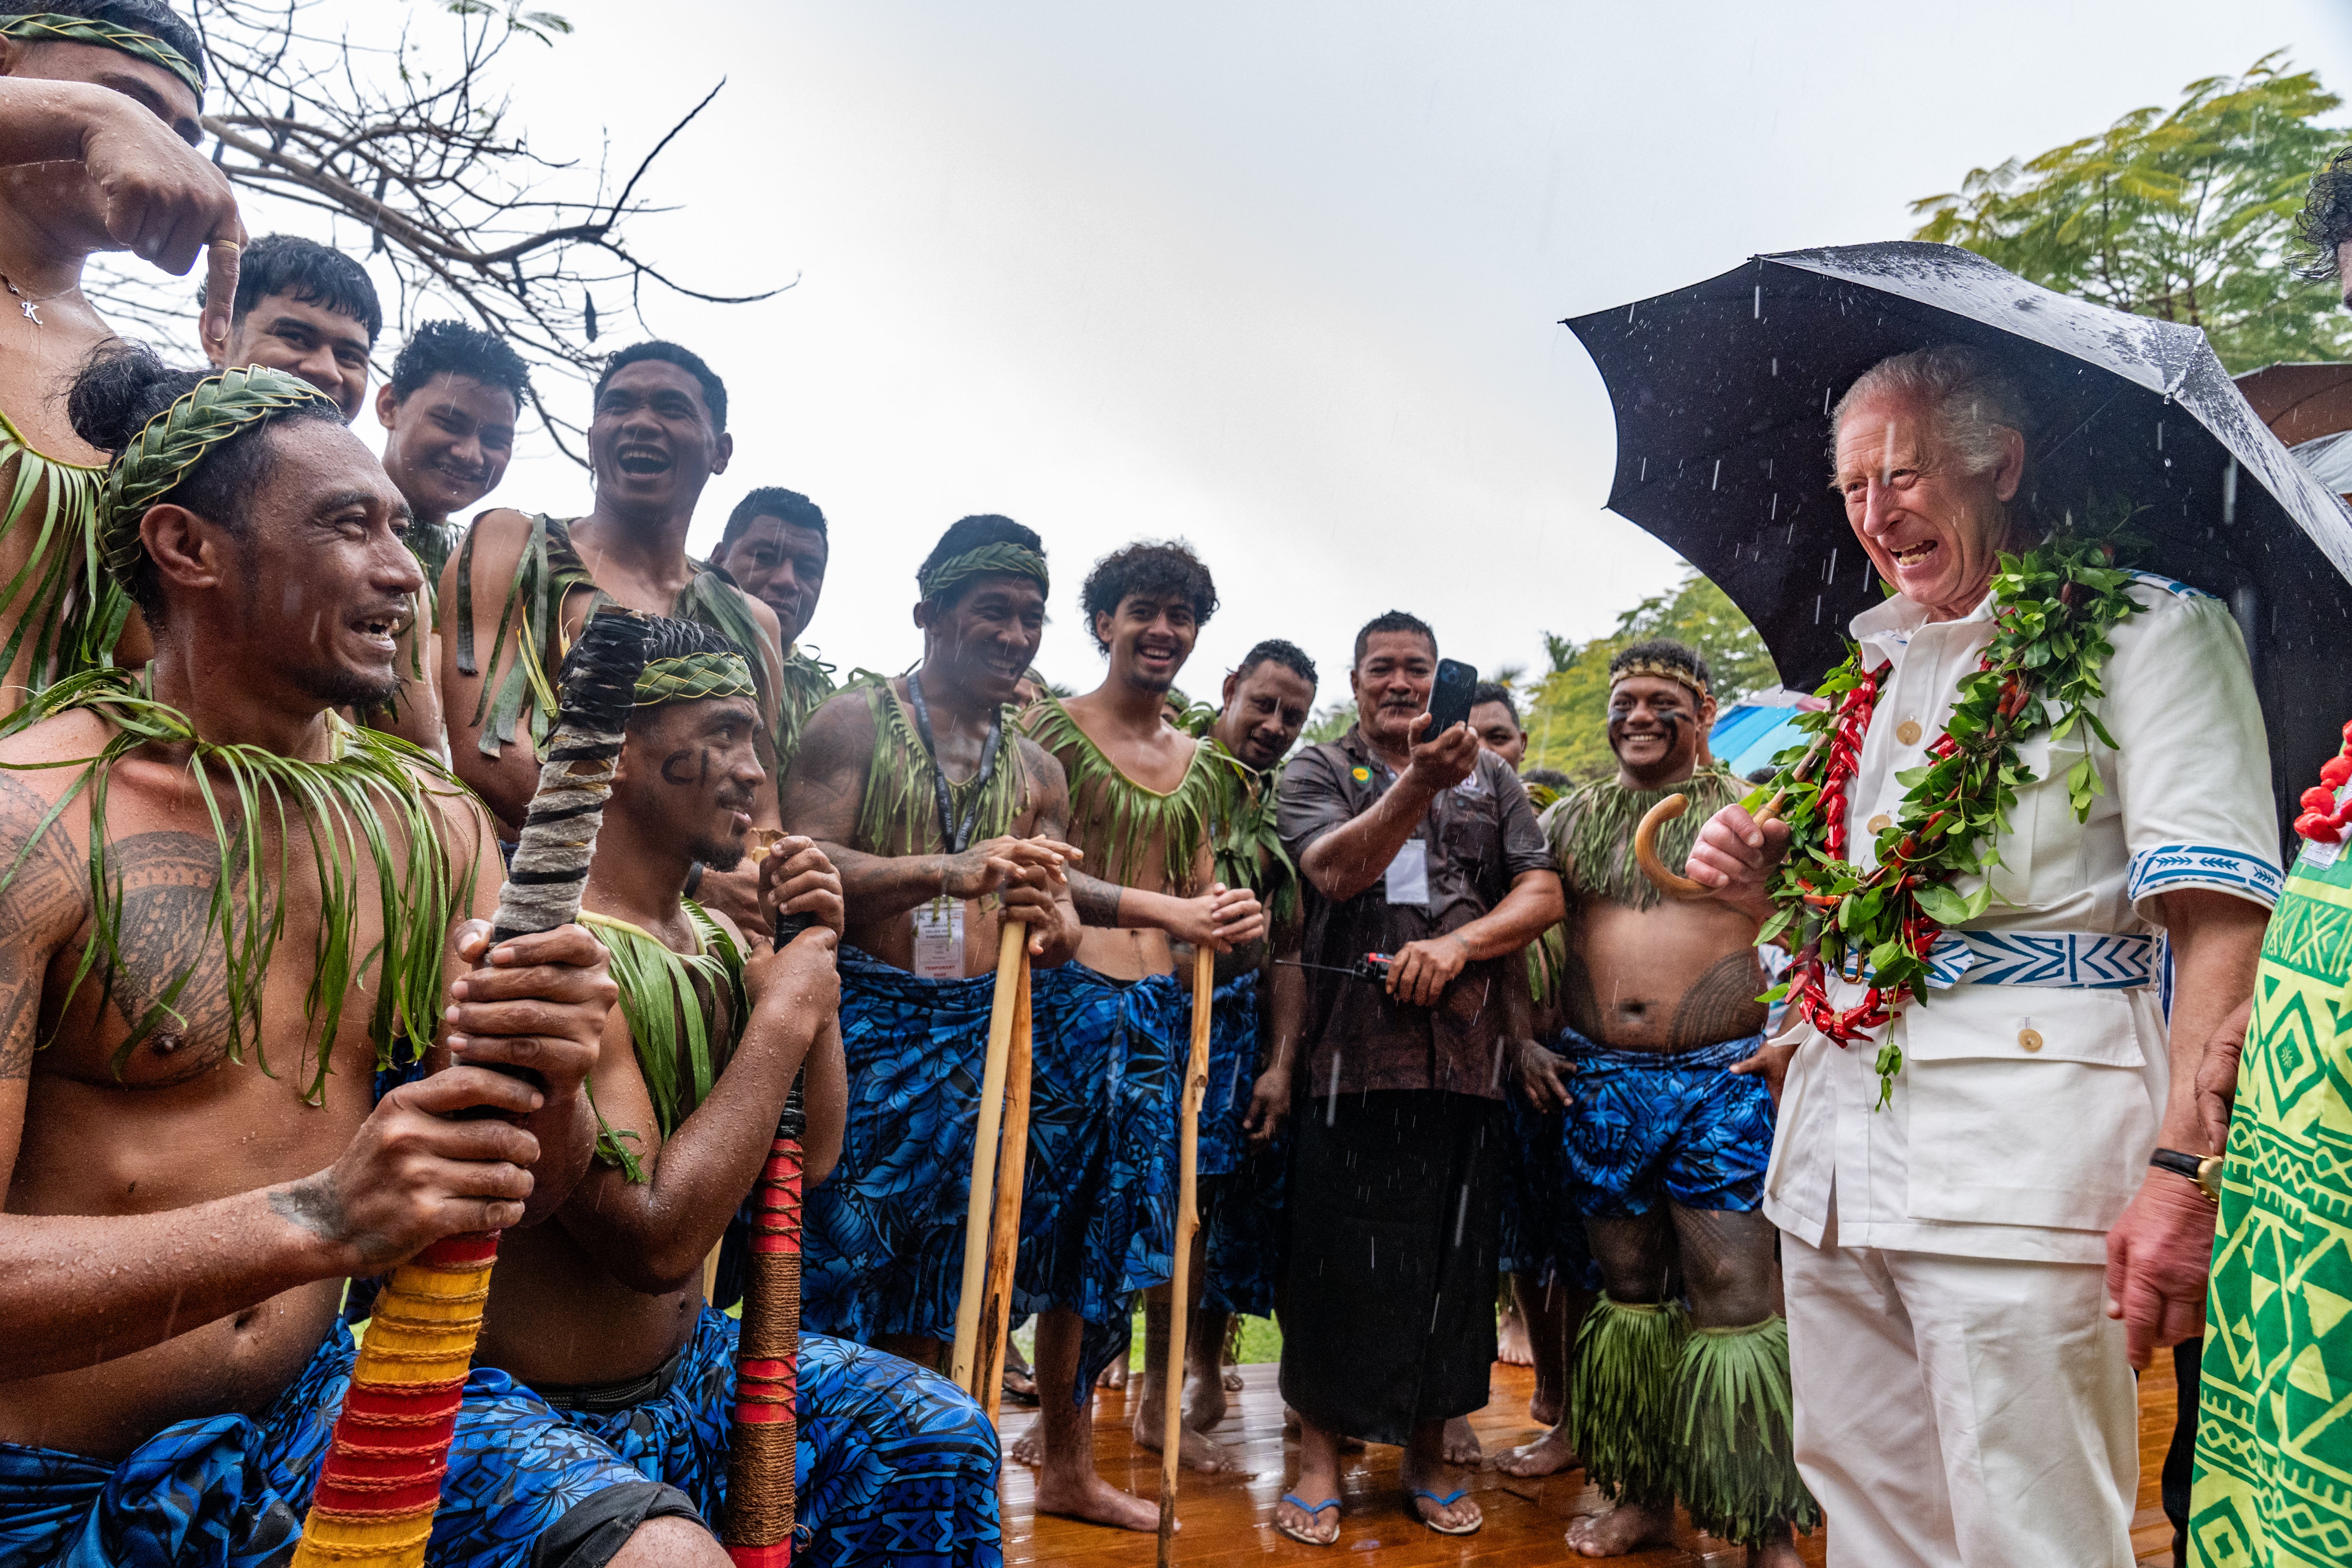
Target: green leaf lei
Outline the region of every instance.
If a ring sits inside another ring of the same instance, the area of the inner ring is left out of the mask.
[[[1991,900],[1990,874],[2018,786],[2035,780],[2020,760],[2017,743],[2046,728],[2062,740],[2080,722],[2111,750],[2116,744],[2091,707],[2104,694],[2098,672],[2113,651],[2106,632],[2145,607],[2128,595],[2135,574],[2117,565],[2117,539],[2058,532],[2021,557],[2002,553],[1991,584],[1996,630],[1977,670],[1962,679],[1950,721],[1923,765],[1895,775],[1906,791],[1890,826],[1875,837],[1876,866],[1866,871],[1845,858],[1847,793],[1877,694],[1878,670],[1865,670],[1859,647],[1817,689],[1832,707],[1796,721],[1815,740],[1776,757],[1776,777],[1742,802],[1750,812],[1779,795],[1793,840],[1769,889],[1778,910],[1758,940],[1785,940],[1797,957],[1787,982],[1765,998],[1787,996],[1814,1027],[1843,1047],[1887,1021],[1906,1001],[1925,999],[1928,952],[1944,929],[1981,916]],[[1859,960],[1871,980],[1863,1002],[1840,1013],[1826,1003],[1826,980]],[[2068,800],[2078,820],[2085,820],[2103,786],[2087,752],[2067,773]],[[1903,1055],[1889,1038],[1876,1057],[1884,1108]],[[1985,882],[1964,896],[1952,884],[1980,873]]]

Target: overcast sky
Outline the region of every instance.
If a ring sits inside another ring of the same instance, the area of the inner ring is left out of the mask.
[[[1588,638],[1673,576],[1672,554],[1603,508],[1614,447],[1606,395],[1560,318],[1696,282],[1759,252],[1905,237],[1911,199],[1956,187],[1970,167],[2040,152],[2283,47],[2340,91],[2352,84],[2352,8],[2338,0],[1906,0],[1902,4],[948,4],[550,0],[578,29],[552,49],[514,48],[516,113],[541,153],[632,160],[721,76],[726,90],[657,166],[652,195],[683,210],[639,225],[636,243],[667,270],[718,292],[800,281],[768,303],[724,309],[648,296],[644,328],[698,349],[729,382],[737,458],[706,493],[695,543],[709,542],[745,489],[779,483],[814,496],[832,522],[834,566],[809,640],[837,664],[896,670],[918,655],[911,571],[948,522],[971,510],[1005,511],[1043,533],[1056,573],[1042,668],[1084,689],[1100,668],[1076,607],[1077,584],[1095,558],[1137,537],[1188,538],[1214,569],[1223,603],[1181,683],[1200,696],[1259,637],[1290,637],[1325,666],[1324,700],[1340,696],[1352,629],[1392,605],[1431,620],[1446,652],[1481,666],[1540,665],[1542,630]],[[572,515],[590,504],[586,477],[530,431],[495,502]],[[609,347],[645,335],[618,297],[598,300]],[[255,203],[248,225],[323,230]],[[421,31],[445,25],[422,0],[407,9]]]

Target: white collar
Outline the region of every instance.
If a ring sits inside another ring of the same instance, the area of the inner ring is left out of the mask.
[[[1898,594],[1853,617],[1848,626],[1856,644],[1878,653],[1885,661],[1891,663],[1901,649],[1929,623],[1926,607]],[[1990,623],[1994,617],[1993,595],[1989,588],[1970,612],[1953,621],[1934,624],[1954,626]]]

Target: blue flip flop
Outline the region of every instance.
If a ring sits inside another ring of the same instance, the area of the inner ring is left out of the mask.
[[[1340,1500],[1335,1497],[1318,1505],[1308,1506],[1297,1494],[1286,1492],[1281,1498],[1318,1521],[1320,1513],[1328,1510],[1338,1510]],[[1336,1544],[1337,1535],[1328,1542],[1307,1536],[1284,1524],[1277,1517],[1275,1522],[1277,1531],[1287,1537],[1305,1544],[1325,1547]]]
[[[1447,1527],[1427,1518],[1419,1516],[1416,1509],[1416,1516],[1425,1527],[1437,1533],[1452,1536],[1459,1536],[1477,1532],[1483,1526],[1483,1517],[1466,1525]],[[1441,1498],[1432,1490],[1414,1489],[1411,1494],[1413,1499],[1430,1500],[1439,1509],[1449,1507],[1466,1494],[1468,1488],[1459,1488]]]

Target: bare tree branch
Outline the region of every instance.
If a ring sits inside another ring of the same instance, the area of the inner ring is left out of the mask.
[[[605,171],[542,156],[506,126],[509,102],[493,77],[500,54],[518,38],[551,45],[571,27],[559,15],[524,9],[523,0],[439,0],[452,19],[437,50],[418,44],[405,26],[391,46],[371,46],[310,26],[331,0],[194,0],[191,15],[210,57],[211,112],[203,118],[217,166],[241,189],[345,218],[363,226],[399,285],[395,322],[407,329],[422,310],[456,310],[506,338],[534,365],[586,380],[600,363],[593,289],[621,284],[634,307],[647,282],[686,298],[715,304],[755,303],[793,285],[741,295],[698,289],[656,268],[634,249],[625,232],[630,220],[667,210],[638,197],[656,162],[715,99],[724,79],[673,124],[609,196]],[[111,314],[151,333],[184,335],[195,309],[184,286],[103,260],[92,268],[85,288]],[[532,399],[560,450],[580,462],[580,426],[557,418],[536,391]]]

